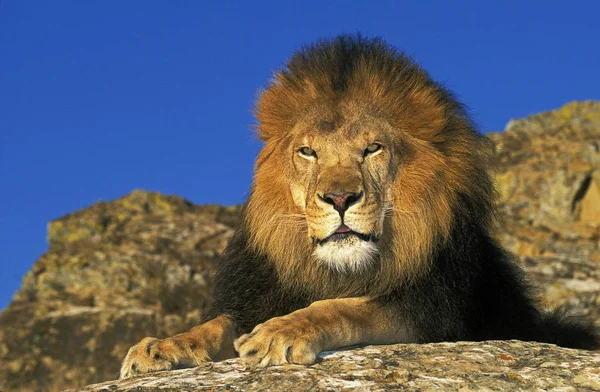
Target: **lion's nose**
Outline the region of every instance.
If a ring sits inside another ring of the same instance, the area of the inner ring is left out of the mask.
[[[350,192],[343,193],[326,193],[322,196],[318,195],[323,201],[333,206],[336,211],[341,215],[351,206],[359,201],[363,197],[363,192],[356,193]]]

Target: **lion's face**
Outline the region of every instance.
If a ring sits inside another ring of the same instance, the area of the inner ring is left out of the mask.
[[[353,115],[349,109],[346,115],[331,117],[318,112],[298,122],[293,130],[287,152],[288,162],[285,173],[289,181],[290,192],[294,203],[306,221],[307,229],[306,234],[314,246],[313,255],[316,261],[337,270],[356,271],[368,266],[379,258],[379,241],[384,234],[384,221],[390,206],[390,192],[396,172],[395,146],[390,138],[390,125],[384,121],[368,115]]]
[[[452,230],[462,230],[453,223],[458,215],[486,230],[491,218],[493,192],[488,170],[490,149],[485,139],[474,128],[463,108],[450,93],[429,78],[426,72],[408,58],[384,45],[381,41],[353,41],[343,37],[330,42],[318,43],[295,54],[259,97],[256,110],[258,134],[265,144],[256,162],[254,181],[245,214],[244,225],[252,249],[266,257],[276,269],[282,284],[296,286],[324,295],[361,295],[369,290],[383,293],[399,281],[427,270],[432,255],[452,238]]]

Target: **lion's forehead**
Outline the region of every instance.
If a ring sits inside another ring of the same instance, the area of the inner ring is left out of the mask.
[[[347,102],[345,103],[331,106],[320,104],[306,110],[303,115],[296,119],[296,123],[292,131],[297,136],[302,136],[308,134],[320,137],[329,137],[338,135],[342,135],[349,138],[363,138],[366,136],[371,136],[375,133],[389,133],[392,129],[389,121],[372,108],[368,110],[364,106],[354,102]]]

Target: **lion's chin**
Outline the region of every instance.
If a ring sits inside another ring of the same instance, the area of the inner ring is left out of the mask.
[[[374,264],[378,254],[378,249],[376,244],[371,241],[366,241],[354,236],[341,241],[330,241],[317,245],[313,253],[314,257],[323,265],[338,272],[349,273],[364,271]]]

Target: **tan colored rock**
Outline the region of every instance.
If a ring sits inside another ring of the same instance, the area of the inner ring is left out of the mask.
[[[212,276],[221,253],[233,232],[239,213],[239,207],[198,206],[177,197],[142,191],[135,191],[120,199],[106,203],[98,203],[84,210],[68,215],[49,224],[48,235],[49,249],[34,265],[25,277],[22,286],[7,309],[0,314],[0,390],[55,391],[112,378],[118,374],[119,363],[129,347],[147,335],[163,336],[176,334],[199,323],[211,300]]]
[[[597,391],[600,387],[600,354],[588,351],[565,349],[553,345],[510,341],[491,341],[406,345],[370,346],[359,349],[322,354],[320,362],[312,366],[287,365],[260,369],[249,369],[237,359],[211,364],[199,368],[157,373],[126,380],[106,382],[77,390],[81,392],[102,391],[170,391],[193,390],[230,391],[261,391],[270,390],[293,391],[383,391],[393,389],[412,391],[531,391],[535,390],[578,391]]]
[[[587,180],[581,188],[581,199],[575,206],[576,212],[580,220],[587,223],[596,224],[600,222],[600,172],[595,172],[594,176],[590,175]]]
[[[496,181],[500,197],[501,227],[498,234],[512,251],[525,256],[550,255],[566,255],[600,262],[600,187],[600,102],[589,101],[569,103],[558,110],[542,113],[519,120],[511,120],[505,132],[488,134],[496,144],[498,165]]]

